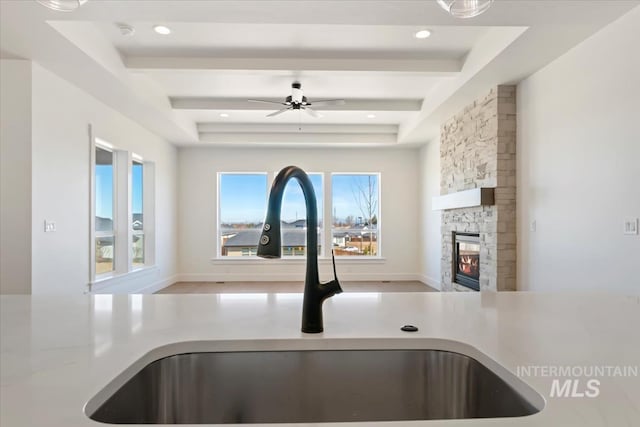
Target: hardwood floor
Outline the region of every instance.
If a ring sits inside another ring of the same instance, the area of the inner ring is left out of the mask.
[[[209,293],[303,293],[303,282],[178,282],[156,293],[161,294],[186,294]],[[341,283],[344,292],[437,292],[437,290],[426,285],[418,281],[401,281],[379,282],[372,281],[352,282],[345,281]]]

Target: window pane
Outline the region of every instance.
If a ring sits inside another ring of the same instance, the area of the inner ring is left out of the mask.
[[[95,251],[96,263],[96,275],[107,273],[114,271],[114,257],[115,253],[114,240],[114,236],[108,236],[106,237],[100,237],[96,238],[96,247]]]
[[[132,267],[137,268],[144,267],[144,234],[134,234],[132,237]]]
[[[95,216],[95,231],[113,231],[113,223],[114,176],[113,153],[107,150],[97,147],[96,152],[95,181]]]
[[[346,255],[377,256],[378,252],[379,182],[378,174],[364,175],[353,175],[341,174],[332,176],[332,205],[333,209],[332,228],[332,244],[335,255]]]
[[[143,164],[134,161],[132,165],[132,227],[134,231],[139,231],[143,230]]]
[[[287,185],[284,192],[281,215],[282,223],[282,256],[304,256],[306,253],[306,209],[304,195],[301,186],[294,178]],[[313,186],[316,198],[318,221],[318,253],[321,253],[323,206],[323,174],[308,174]]]
[[[220,174],[219,197],[221,256],[255,256],[264,218],[266,212],[267,192],[267,174]]]
[[[132,268],[139,268],[144,266],[144,236],[142,232],[144,228],[143,217],[143,164],[133,160],[132,167],[132,186],[131,201],[132,213],[131,224],[134,234],[132,238]]]

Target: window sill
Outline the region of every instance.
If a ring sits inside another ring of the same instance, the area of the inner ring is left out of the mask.
[[[100,277],[89,283],[89,293],[100,292],[107,290],[111,287],[118,285],[130,280],[144,277],[153,273],[157,270],[157,266],[153,265],[143,267],[124,273]]]
[[[225,258],[211,258],[210,263],[218,265],[275,265],[306,264],[306,257],[285,257],[278,259],[264,259],[257,257],[229,257],[229,259]],[[346,256],[342,257],[336,257],[336,264],[382,264],[386,263],[386,258],[382,257],[347,256]],[[317,262],[321,265],[330,265],[332,262],[330,257],[319,257]]]

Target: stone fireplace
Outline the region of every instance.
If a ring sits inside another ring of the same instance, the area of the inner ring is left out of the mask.
[[[453,195],[473,189],[492,190],[491,202],[463,207],[442,208],[442,289],[446,291],[499,291],[516,289],[516,133],[516,109],[515,86],[499,86],[490,90],[487,95],[467,106],[463,111],[447,120],[441,127],[441,196]],[[461,273],[459,255],[472,249],[479,249],[473,259],[467,258],[465,262],[477,262],[477,269],[463,264]],[[468,242],[468,236],[474,236],[475,242]]]

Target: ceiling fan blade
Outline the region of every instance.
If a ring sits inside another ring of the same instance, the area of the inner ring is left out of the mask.
[[[319,115],[316,111],[308,107],[303,107],[304,111],[308,113],[310,115],[317,118]]]
[[[258,103],[262,103],[280,105],[287,105],[284,103],[278,102],[265,100],[251,99],[246,100],[249,102]]]
[[[312,105],[315,107],[321,106],[338,105],[343,105],[347,102],[343,99],[336,99],[332,100],[324,100],[314,101],[310,102],[310,105]]]
[[[283,113],[291,109],[289,108],[285,108],[280,110],[279,110],[269,114],[265,117],[273,117]]]

